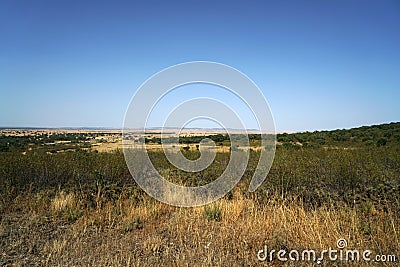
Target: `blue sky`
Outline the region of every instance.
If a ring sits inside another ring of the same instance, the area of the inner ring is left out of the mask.
[[[261,89],[270,105],[278,131],[297,131],[345,128],[396,121],[400,121],[400,1],[251,1],[135,1],[17,1],[1,0],[0,8],[0,127],[66,127],[121,127],[126,109],[135,90],[150,76],[165,68],[178,63],[200,60],[220,62],[232,66],[249,76]],[[216,92],[216,98],[225,96]]]

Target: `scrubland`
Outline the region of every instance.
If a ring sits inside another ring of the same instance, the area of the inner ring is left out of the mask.
[[[349,146],[314,146],[278,145],[273,166],[265,181],[259,189],[252,193],[247,191],[260,151],[252,151],[247,169],[240,183],[229,193],[221,199],[204,207],[180,208],[161,203],[151,198],[137,185],[127,169],[122,151],[118,150],[102,153],[89,150],[79,150],[53,154],[32,151],[24,154],[17,151],[0,152],[0,264],[4,266],[363,266],[367,265],[386,266],[398,266],[400,254],[400,146],[390,140],[383,145]],[[259,261],[256,254],[267,245],[269,249],[290,251],[312,249],[318,252],[331,248],[337,248],[336,243],[339,238],[347,239],[347,249],[371,250],[372,254],[395,255],[397,262],[330,261],[327,257],[319,264],[313,261],[279,261],[276,257],[271,261]],[[186,173],[170,166],[161,151],[151,151],[149,155],[157,169],[171,181],[189,186],[212,181],[222,172],[229,159],[229,153],[217,153],[216,161],[207,169],[198,173]],[[183,151],[188,158],[198,157],[198,150]]]

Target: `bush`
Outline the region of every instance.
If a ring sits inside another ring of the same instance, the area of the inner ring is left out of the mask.
[[[379,140],[378,138],[377,145],[378,147],[383,146],[385,146],[387,142],[387,139],[385,138],[380,138]]]
[[[204,206],[204,217],[209,221],[213,221],[211,220],[217,221],[221,221],[222,219],[222,209],[216,204],[212,205],[214,206],[208,206],[210,205]]]

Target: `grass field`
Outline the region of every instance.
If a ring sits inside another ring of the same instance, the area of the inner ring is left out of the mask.
[[[42,149],[22,152],[23,147],[10,149],[0,153],[0,265],[7,266],[294,266],[398,266],[400,254],[400,148],[398,141],[399,124],[394,124],[388,130],[384,126],[376,129],[346,130],[336,132],[277,135],[279,143],[271,171],[260,188],[251,194],[248,188],[260,152],[252,149],[248,166],[240,183],[223,198],[207,206],[194,208],[178,208],[161,203],[151,198],[139,188],[127,169],[122,151],[116,150],[102,153],[92,150],[75,149],[59,153],[47,153]],[[319,265],[311,260],[281,262],[275,254],[273,260],[260,261],[256,254],[267,245],[269,250],[301,251],[313,249],[319,255],[324,249],[337,249],[337,242],[341,237],[347,241],[347,249],[371,250],[371,260],[377,255],[385,255],[387,262],[343,261],[331,261],[326,256]],[[150,151],[150,157],[160,173],[173,182],[189,186],[208,183],[221,173],[229,159],[229,152],[217,152],[216,163],[200,173],[185,173],[169,165],[161,151]],[[193,149],[183,152],[189,158],[196,158],[199,152]],[[363,132],[362,137],[354,137]]]

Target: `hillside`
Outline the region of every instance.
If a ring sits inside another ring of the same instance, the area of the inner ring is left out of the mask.
[[[8,139],[5,151],[0,154],[0,266],[261,266],[256,253],[267,245],[270,251],[312,249],[319,255],[327,248],[337,248],[337,240],[346,239],[349,249],[371,250],[371,258],[384,255],[388,260],[382,266],[397,266],[400,255],[400,164],[399,123],[386,124],[343,130],[277,135],[278,145],[272,167],[263,184],[254,192],[249,192],[248,187],[257,166],[260,152],[252,148],[246,170],[238,184],[222,198],[204,207],[180,208],[161,203],[147,195],[136,183],[128,169],[121,149],[100,153],[92,147],[98,142],[117,139],[118,134],[102,133],[53,134],[41,133],[19,146],[20,136],[2,135],[3,140]],[[149,156],[158,172],[169,181],[182,186],[200,186],[216,180],[225,170],[230,158],[230,153],[217,152],[214,162],[207,168],[198,172],[185,172],[171,165],[161,150],[151,150]],[[276,259],[264,261],[265,266],[316,266],[312,260],[298,262],[288,261],[286,265]],[[338,261],[336,266],[365,266],[365,261]],[[181,150],[187,158],[196,159],[200,152],[195,149]],[[215,141],[228,146],[226,136],[220,134]],[[260,135],[250,135],[253,145],[259,142]],[[334,263],[325,258],[320,266],[330,266]],[[185,137],[185,142],[197,141],[196,137]],[[53,152],[48,149],[62,149],[63,153]],[[55,145],[45,145],[48,141]]]

